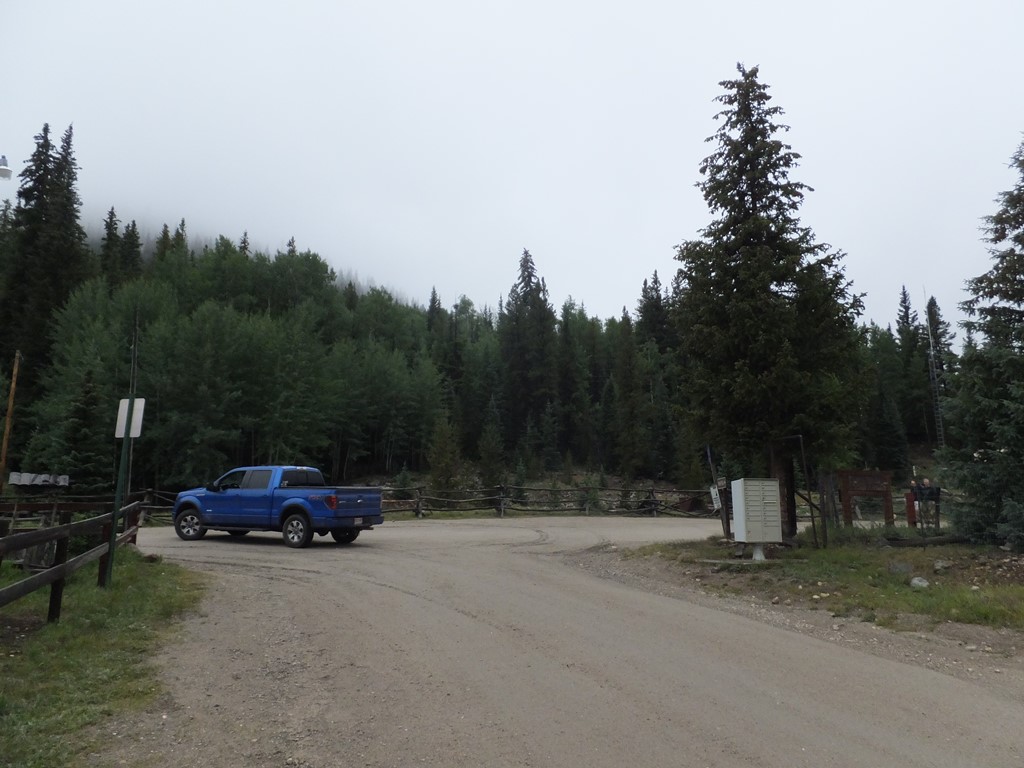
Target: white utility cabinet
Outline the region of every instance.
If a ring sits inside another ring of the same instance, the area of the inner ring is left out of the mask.
[[[737,542],[754,543],[778,543],[782,541],[782,521],[780,488],[778,478],[743,478],[732,481],[731,485],[732,497],[734,538]]]

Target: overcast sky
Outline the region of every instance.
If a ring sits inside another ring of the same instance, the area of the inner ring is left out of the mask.
[[[991,259],[980,235],[981,218],[997,210],[993,199],[1016,182],[1007,163],[1024,136],[1024,82],[1019,74],[1024,7],[1022,0],[955,2],[776,2],[395,0],[145,0],[0,0],[0,150],[19,173],[44,122],[57,138],[73,122],[84,225],[97,233],[110,206],[149,237],[184,218],[191,238],[249,234],[252,245],[273,253],[294,236],[300,250],[315,250],[338,270],[425,306],[434,285],[446,307],[463,296],[494,309],[516,279],[519,255],[529,248],[557,310],[569,295],[602,320],[635,308],[643,280],[656,270],[666,286],[675,270],[674,249],[711,221],[696,185],[700,160],[710,153],[721,80],[734,78],[737,62],[756,67],[792,129],[785,138],[803,158],[794,178],[813,187],[802,209],[802,220],[822,240],[845,252],[846,274],[866,297],[866,320],[893,323],[903,284],[922,317],[927,297],[935,295],[946,318],[956,321],[965,280],[988,270]],[[17,178],[0,182],[0,198],[15,198]]]

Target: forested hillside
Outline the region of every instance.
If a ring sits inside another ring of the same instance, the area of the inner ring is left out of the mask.
[[[679,247],[679,271],[622,287],[624,311],[618,318],[596,318],[574,300],[552,307],[543,275],[543,255],[512,253],[492,268],[508,271],[508,292],[498,307],[480,307],[448,285],[423,307],[399,301],[387,290],[340,281],[325,257],[291,243],[283,253],[250,250],[248,236],[214,238],[200,248],[182,219],[144,249],[136,221],[123,222],[111,207],[98,247],[89,247],[82,224],[71,127],[56,144],[45,125],[19,177],[16,200],[0,210],[0,388],[6,402],[17,352],[21,352],[6,470],[69,474],[75,493],[109,492],[116,477],[118,446],[112,436],[117,402],[131,391],[146,399],[145,427],[133,450],[133,485],[170,488],[202,480],[233,465],[255,462],[309,462],[338,482],[395,476],[403,470],[435,472],[450,482],[473,485],[573,468],[701,488],[710,482],[709,457],[731,474],[767,472],[792,459],[791,435],[804,436],[813,467],[874,466],[908,477],[910,444],[938,445],[935,392],[951,384],[956,365],[951,332],[933,299],[919,316],[905,290],[893,294],[895,326],[859,325],[860,298],[843,277],[841,252],[819,244],[797,215],[806,188],[790,178],[800,156],[777,138],[785,128],[755,70],[740,69],[737,79],[724,82],[714,153],[698,168],[711,223]]]

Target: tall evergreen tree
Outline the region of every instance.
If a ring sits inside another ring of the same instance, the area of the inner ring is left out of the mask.
[[[104,234],[101,241],[99,256],[100,273],[107,279],[109,285],[115,286],[121,282],[121,275],[123,255],[123,245],[120,230],[120,223],[117,217],[115,209],[111,207],[104,221]]]
[[[630,482],[638,477],[649,465],[650,439],[645,411],[646,395],[641,377],[640,364],[632,321],[624,307],[621,317],[616,324],[609,326],[615,328],[615,356],[611,379],[612,384],[611,395],[614,399],[613,412],[613,454],[619,472]]]
[[[14,246],[6,265],[5,288],[0,314],[0,325],[5,331],[0,337],[0,351],[3,359],[12,359],[15,348],[22,350],[24,362],[23,373],[19,380],[19,392],[24,400],[31,400],[42,372],[48,363],[51,344],[50,328],[54,311],[63,305],[74,288],[83,282],[92,272],[91,256],[80,220],[80,201],[77,189],[77,165],[73,150],[73,129],[69,126],[57,147],[52,143],[48,124],[44,126],[36,138],[36,148],[22,172],[17,204],[13,214]]]
[[[645,278],[641,290],[641,295],[637,308],[637,320],[635,326],[635,331],[638,343],[642,344],[648,341],[654,341],[659,351],[663,352],[669,344],[670,332],[669,310],[667,294],[663,290],[656,270],[651,279],[650,284]]]
[[[492,399],[488,406],[483,427],[477,448],[479,456],[479,471],[481,484],[487,488],[496,488],[504,483],[506,474],[504,453],[500,425],[500,418],[496,402]]]
[[[134,280],[142,275],[142,246],[140,233],[136,223],[133,219],[124,229],[121,239],[120,272],[123,280]]]
[[[898,388],[890,393],[894,396],[903,419],[904,429],[908,440],[917,443],[928,442],[933,436],[932,403],[929,384],[926,329],[919,319],[918,313],[912,309],[909,293],[904,285],[901,290],[896,325],[896,337],[899,345],[902,373]]]
[[[428,451],[428,457],[433,493],[443,498],[452,498],[460,483],[461,465],[461,456],[457,436],[457,431],[451,423],[446,412],[436,419]]]
[[[153,257],[154,261],[158,261],[167,257],[171,250],[172,246],[172,240],[170,231],[168,226],[165,222],[162,227],[161,232],[156,241],[154,248]]]
[[[714,220],[701,231],[702,238],[679,245],[681,291],[677,310],[681,358],[685,370],[689,413],[698,434],[747,470],[763,471],[770,456],[773,473],[784,481],[787,534],[795,531],[792,435],[801,435],[813,456],[821,460],[832,458],[852,445],[857,398],[855,319],[860,308],[860,298],[853,294],[840,266],[842,254],[816,242],[812,230],[801,225],[797,213],[808,187],[789,178],[800,156],[776,136],[788,128],[775,122],[783,110],[769,105],[768,87],[758,81],[758,69],[738,66],[739,78],[720,83],[726,92],[717,99],[725,108],[715,116],[723,124],[712,138],[717,147],[702,163],[700,188]]]
[[[967,502],[954,508],[954,520],[960,529],[977,538],[1005,540],[1018,550],[1024,550],[1024,474],[1020,469],[1024,461],[1024,299],[1024,141],[1012,156],[1011,167],[1018,176],[1013,187],[997,197],[998,211],[985,219],[985,229],[993,264],[988,272],[967,282],[970,298],[961,305],[969,317],[964,323],[969,337],[961,357],[954,395],[945,401],[949,439],[946,450],[940,453],[948,469],[948,480],[965,494]]]
[[[883,329],[872,323],[865,332],[866,343],[862,350],[865,360],[864,367],[873,381],[873,386],[865,386],[873,394],[864,404],[862,423],[861,447],[860,451],[864,466],[893,472],[897,480],[906,479],[910,464],[909,449],[903,420],[899,410],[898,397],[903,391],[904,372],[899,343],[890,328]]]
[[[556,336],[556,319],[554,311],[549,302],[547,289],[543,279],[538,277],[533,259],[528,250],[524,250],[519,263],[519,276],[499,312],[498,333],[503,369],[503,393],[502,402],[506,410],[505,418],[506,434],[514,445],[523,438],[529,423],[536,428],[548,403],[555,401],[557,395]]]
[[[563,305],[558,324],[558,399],[561,409],[560,448],[571,453],[575,459],[590,462],[596,458],[596,417],[592,392],[593,363],[596,352],[591,319],[587,317],[585,309],[579,306],[570,298]]]
[[[196,307],[201,301],[192,289],[191,271],[192,265],[188,247],[184,220],[182,220],[172,235],[167,224],[164,224],[154,248],[153,256],[145,271],[148,277],[158,280],[162,280],[174,286],[182,299],[192,301]]]
[[[4,200],[0,207],[0,308],[5,302],[7,281],[9,272],[13,271],[11,266],[15,260],[16,240],[14,225],[14,209],[10,200]],[[4,317],[1,309],[0,309],[0,318]]]

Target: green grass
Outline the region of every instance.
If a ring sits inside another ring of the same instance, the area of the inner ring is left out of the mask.
[[[117,716],[145,708],[159,692],[155,669],[148,660],[178,615],[196,605],[204,587],[200,576],[159,560],[145,559],[133,550],[119,550],[111,589],[96,588],[96,566],[89,566],[76,573],[65,589],[60,623],[46,624],[49,589],[44,588],[0,610],[0,766],[26,768],[79,765],[94,744],[89,734],[101,732],[94,727]],[[20,580],[25,574],[5,563],[0,570],[0,586]]]
[[[635,551],[638,556],[659,556],[673,559],[680,567],[705,569],[710,577],[702,579],[702,586],[733,594],[751,593],[828,610],[837,615],[857,618],[900,629],[907,617],[919,617],[934,624],[951,621],[1002,628],[1024,629],[1024,583],[998,578],[978,564],[1001,557],[997,549],[964,545],[938,545],[921,548],[879,546],[877,532],[831,542],[826,550],[807,546],[771,549],[769,567],[729,562],[736,545],[724,545],[717,539],[652,545]],[[912,588],[909,581],[917,575],[930,582],[926,589]],[[934,572],[935,561],[944,560],[953,565],[939,573]],[[708,559],[721,562],[709,565]]]

